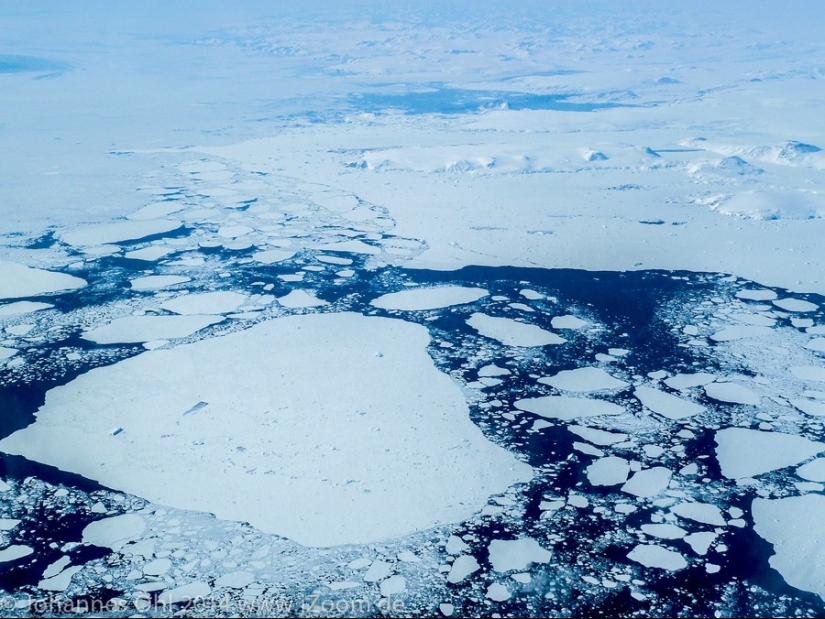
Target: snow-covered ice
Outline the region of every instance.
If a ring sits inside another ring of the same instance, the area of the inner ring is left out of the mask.
[[[513,404],[521,410],[527,411],[543,417],[552,419],[569,420],[606,415],[619,415],[625,411],[622,407],[614,403],[598,399],[562,396],[542,396],[542,397],[519,399]]]
[[[194,315],[176,316],[163,316],[146,315],[142,316],[129,316],[116,319],[106,325],[83,332],[82,338],[100,344],[133,343],[139,343],[171,338],[183,338],[225,319],[221,316]]]
[[[528,347],[563,344],[567,340],[536,325],[522,323],[509,318],[499,317],[492,317],[482,313],[476,312],[467,320],[467,324],[484,336],[494,339],[507,346]]]
[[[721,402],[737,404],[754,405],[758,405],[761,399],[760,396],[748,388],[733,382],[715,382],[704,385],[705,394],[710,398]]]
[[[704,412],[704,407],[688,400],[651,387],[640,386],[635,388],[634,395],[644,406],[652,411],[669,419],[677,420],[691,417]]]
[[[627,383],[612,376],[600,368],[590,367],[584,367],[576,369],[559,371],[555,376],[539,378],[538,382],[543,383],[564,391],[585,392],[620,389],[627,386]]]
[[[630,559],[647,567],[657,568],[668,571],[678,571],[688,566],[687,562],[681,554],[676,551],[656,545],[650,544],[639,544],[630,551],[627,556]]]
[[[81,288],[87,285],[86,280],[70,275],[36,268],[0,259],[0,300],[20,298]]]
[[[540,545],[535,539],[528,537],[522,537],[512,540],[493,539],[488,546],[490,564],[496,572],[522,571],[526,569],[533,563],[548,563],[552,557],[552,553]]]
[[[801,436],[741,428],[726,428],[716,432],[715,439],[717,445],[716,454],[723,475],[729,478],[743,478],[750,477],[797,464],[825,450],[825,443],[813,441]]]
[[[472,303],[488,295],[488,291],[480,288],[474,288],[455,286],[441,286],[439,287],[414,288],[386,294],[371,301],[371,305],[384,309],[412,311],[438,309],[463,304]]]

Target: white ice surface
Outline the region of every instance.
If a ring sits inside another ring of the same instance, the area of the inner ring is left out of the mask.
[[[682,390],[697,386],[702,386],[714,381],[716,377],[712,374],[699,372],[701,373],[680,373],[663,381],[670,388],[678,390]]]
[[[640,527],[645,534],[662,539],[679,539],[684,538],[687,533],[687,531],[681,527],[671,524],[645,524]]]
[[[741,428],[728,428],[717,431],[715,438],[716,444],[716,455],[723,475],[729,478],[741,478],[750,477],[797,464],[825,450],[825,443],[812,441],[801,436]]]
[[[539,378],[538,382],[549,385],[560,390],[579,392],[587,392],[603,390],[613,390],[625,387],[627,383],[612,376],[600,368],[590,367],[584,367],[576,369],[559,371],[555,376]]]
[[[792,312],[811,312],[818,309],[818,305],[814,303],[800,299],[792,298],[787,298],[783,299],[778,299],[773,301],[773,304],[782,309]]]
[[[277,249],[273,249],[254,253],[252,257],[254,261],[267,265],[288,260],[294,256],[296,252]]]
[[[263,530],[287,536],[303,544],[319,546],[376,541],[468,517],[493,494],[532,477],[532,469],[486,439],[469,418],[467,406],[458,385],[436,369],[426,350],[430,338],[423,327],[402,321],[343,313],[285,317],[256,325],[247,330],[165,350],[150,351],[111,366],[93,369],[70,383],[49,391],[35,423],[0,442],[0,449],[71,471],[161,504],[216,513],[221,518],[246,521]],[[112,437],[111,427],[124,429]]]
[[[124,257],[128,259],[139,260],[150,262],[156,261],[172,252],[174,250],[170,247],[165,247],[154,245],[140,249],[131,251],[124,254]]]
[[[671,511],[680,517],[697,522],[714,526],[725,526],[726,522],[718,506],[706,503],[693,502],[687,503],[678,504],[672,507]]]
[[[222,316],[193,315],[189,316],[161,316],[146,315],[142,316],[129,316],[116,319],[106,325],[89,330],[82,333],[82,338],[100,344],[131,343],[139,343],[165,339],[186,337],[204,328],[225,320]]]
[[[474,302],[488,295],[488,291],[484,289],[456,286],[438,286],[440,287],[413,288],[383,295],[373,300],[370,304],[376,307],[384,309],[414,311],[436,309]]]
[[[630,551],[626,557],[645,566],[671,571],[677,571],[687,567],[687,562],[681,554],[675,551],[656,545],[639,544]]]
[[[514,540],[492,540],[488,546],[490,563],[496,572],[521,571],[526,570],[531,563],[546,563],[550,561],[552,553],[541,546],[535,539],[528,537],[521,537]]]
[[[791,404],[805,414],[818,417],[825,417],[825,402],[806,399],[796,398],[790,400]]]
[[[467,577],[480,569],[480,565],[474,556],[470,555],[461,555],[455,559],[448,574],[447,581],[453,584],[459,583]]]
[[[190,281],[190,278],[185,276],[165,275],[152,275],[141,277],[130,280],[130,285],[133,290],[143,291],[159,289],[176,285]]]
[[[628,461],[622,458],[611,456],[598,458],[586,468],[586,474],[590,484],[596,486],[611,486],[625,483],[631,470]]]
[[[509,318],[499,317],[493,317],[478,312],[473,314],[466,322],[483,336],[494,339],[507,346],[528,347],[562,344],[567,341],[555,334],[534,325],[522,323]]]
[[[307,308],[323,306],[329,303],[318,298],[311,293],[300,289],[294,289],[284,296],[277,299],[278,303],[285,307],[293,309],[302,308]]]
[[[635,496],[645,498],[657,496],[661,494],[667,489],[672,477],[672,472],[668,469],[664,467],[653,467],[648,469],[644,469],[635,473],[621,488],[622,491]]]
[[[593,428],[577,425],[571,425],[566,428],[571,432],[579,436],[583,439],[594,444],[604,446],[611,445],[628,440],[628,434],[609,432]]]
[[[78,227],[64,232],[59,235],[62,240],[70,245],[81,246],[96,246],[132,240],[136,240],[155,235],[171,232],[178,229],[182,226],[181,222],[174,220],[157,219],[155,220],[126,220]]]
[[[761,399],[760,396],[749,389],[736,383],[728,382],[715,382],[704,385],[705,394],[712,399],[723,402],[728,403],[751,405],[758,405]]]
[[[825,458],[819,458],[800,467],[796,470],[796,474],[800,477],[809,481],[818,482],[825,482]]]
[[[805,348],[821,353],[825,353],[825,338],[814,338],[805,345]]]
[[[17,560],[30,555],[34,552],[31,547],[24,545],[11,545],[0,550],[0,564]]]
[[[551,319],[551,326],[556,329],[568,329],[575,330],[583,328],[589,324],[588,322],[572,315],[564,315],[562,316],[556,316]]]
[[[145,521],[138,514],[125,514],[102,519],[91,523],[84,528],[82,535],[82,542],[94,545],[118,550],[125,544],[138,538],[145,529]]]
[[[521,410],[527,411],[546,418],[553,418],[563,420],[568,420],[605,415],[617,415],[623,413],[624,409],[619,405],[603,400],[563,396],[542,396],[540,397],[522,399],[515,401],[514,405]]]
[[[207,314],[221,314],[233,312],[246,302],[247,296],[239,293],[228,291],[217,291],[213,292],[198,293],[183,295],[161,303],[160,307],[174,313],[184,315]]]
[[[677,420],[687,418],[704,412],[705,408],[695,403],[657,389],[643,386],[638,386],[634,391],[634,396],[648,409],[669,419]]]
[[[0,361],[11,358],[19,352],[17,349],[1,346],[0,347]]]
[[[0,316],[6,316],[17,315],[35,312],[55,307],[51,304],[39,302],[23,301],[9,303],[4,305],[0,305]]]
[[[13,262],[0,260],[0,300],[26,297],[86,287],[86,281],[74,276],[26,266]]]
[[[825,367],[817,366],[793,366],[789,369],[797,378],[808,381],[825,382]]]
[[[738,325],[726,328],[711,335],[710,338],[717,342],[724,342],[747,338],[763,336],[771,334],[773,331],[770,327],[749,325]]]
[[[814,592],[825,600],[825,563],[822,559],[825,554],[825,497],[816,493],[800,496],[773,500],[758,498],[753,501],[751,508],[755,530],[763,538],[773,544],[775,553],[769,560],[771,566],[778,571],[789,585],[807,591]]]

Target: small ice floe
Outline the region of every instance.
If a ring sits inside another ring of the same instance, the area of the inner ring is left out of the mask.
[[[243,589],[252,583],[255,579],[254,575],[250,572],[241,570],[224,574],[215,580],[215,587],[223,587],[235,589]]]
[[[29,267],[18,263],[0,260],[0,300],[28,297],[37,295],[81,288],[87,285],[86,281],[80,278],[65,274]]]
[[[825,458],[819,458],[798,468],[796,471],[796,475],[809,481],[816,482],[825,482]]]
[[[519,322],[509,318],[493,317],[478,312],[473,314],[466,322],[481,335],[498,341],[505,346],[529,347],[562,344],[566,342],[564,338],[543,329],[535,325]]]
[[[684,539],[695,553],[701,556],[706,555],[711,546],[718,536],[717,532],[707,531],[688,534]]]
[[[0,518],[0,531],[8,531],[13,529],[22,521],[18,519],[6,518]]]
[[[698,386],[703,386],[714,381],[717,378],[712,374],[699,372],[701,373],[680,373],[663,381],[669,387],[676,390],[683,390]]]
[[[777,295],[774,291],[766,289],[744,289],[746,290],[741,290],[736,293],[736,297],[743,300],[762,301],[771,301],[777,298]]]
[[[546,418],[568,420],[606,415],[618,415],[626,411],[620,406],[604,400],[563,396],[552,396],[518,399],[514,404],[517,408]]]
[[[153,275],[133,279],[129,282],[132,289],[138,291],[154,290],[173,286],[191,281],[191,278],[183,276],[167,275]]]
[[[825,367],[815,366],[793,366],[789,368],[793,375],[800,380],[821,382],[825,382]]]
[[[646,408],[669,419],[675,420],[687,418],[704,412],[705,408],[695,403],[651,387],[640,386],[635,388],[634,395]]]
[[[716,342],[724,342],[748,338],[765,336],[773,333],[773,329],[766,326],[744,325],[738,325],[726,328],[711,335],[710,339]]]
[[[773,300],[773,304],[782,309],[791,312],[803,313],[816,311],[820,307],[816,304],[804,300],[792,298],[781,299]]]
[[[328,305],[328,302],[318,298],[312,294],[303,290],[296,289],[284,296],[277,299],[278,303],[285,307],[293,309],[300,308],[307,308]]]
[[[552,556],[551,552],[541,547],[535,539],[528,537],[522,537],[514,540],[492,540],[488,546],[489,554],[489,559],[494,571],[500,572],[523,571],[527,569],[531,563],[548,563]]]
[[[6,347],[0,346],[0,361],[4,360],[9,359],[15,355],[19,352],[17,349]]]
[[[454,560],[447,578],[447,582],[454,584],[461,582],[470,575],[480,569],[480,566],[476,559],[471,555],[461,555]]]
[[[677,571],[686,568],[688,563],[680,553],[657,545],[639,544],[630,551],[627,556],[630,559],[647,567],[651,567],[661,569],[668,571]]]
[[[755,326],[774,327],[776,324],[776,319],[771,317],[760,314],[746,313],[736,313],[730,315],[730,318],[747,324]]]
[[[4,305],[0,305],[0,317],[5,316],[11,316],[31,313],[52,308],[55,306],[48,303],[25,301],[19,301],[10,303]]]
[[[687,533],[685,529],[676,525],[664,523],[666,524],[645,524],[641,526],[641,530],[646,534],[657,538],[671,540],[684,538]]]
[[[630,467],[627,460],[613,456],[608,456],[596,460],[586,468],[586,474],[591,485],[598,486],[611,486],[625,483],[630,472]]]
[[[507,587],[500,583],[491,583],[486,592],[486,597],[494,601],[499,602],[505,601],[511,597],[511,593]]]
[[[511,371],[508,369],[500,367],[494,364],[489,364],[479,369],[478,374],[479,377],[489,377],[504,376],[511,375]]]
[[[583,439],[591,443],[602,446],[612,445],[626,441],[628,438],[628,434],[610,432],[593,428],[577,425],[572,425],[567,427],[569,431],[579,436]]]
[[[145,522],[142,517],[136,514],[124,514],[89,523],[83,530],[82,537],[83,542],[97,546],[109,548],[116,551],[122,548],[125,544],[138,538],[142,535],[145,529]]]
[[[202,329],[225,320],[223,316],[206,316],[202,315],[182,316],[130,316],[116,319],[109,324],[83,332],[81,338],[100,344],[139,343],[171,338],[182,338],[193,334]]]
[[[12,545],[0,550],[0,564],[15,561],[33,554],[33,549],[26,545]]]
[[[269,265],[288,260],[295,256],[296,252],[280,249],[271,249],[257,252],[252,255],[252,259],[257,262],[262,264]]]
[[[153,262],[158,260],[173,252],[173,248],[155,245],[128,252],[124,254],[124,258],[149,262]]]
[[[228,291],[214,291],[216,292],[199,293],[183,295],[161,303],[160,307],[171,312],[182,315],[219,314],[234,312],[247,301],[247,296],[239,293]]]
[[[353,263],[353,259],[337,256],[320,254],[315,257],[318,261],[323,263],[341,266],[348,266]]]
[[[796,408],[807,415],[819,417],[825,416],[825,402],[821,402],[807,399],[796,398],[790,400],[791,404]]]
[[[760,396],[749,389],[736,383],[728,382],[714,382],[704,386],[705,393],[710,398],[721,402],[728,403],[750,405],[758,405],[761,400]]]
[[[519,291],[520,295],[526,299],[531,300],[540,300],[545,298],[545,295],[542,294],[530,289],[523,289]]]
[[[169,606],[177,604],[192,602],[204,598],[210,594],[212,590],[210,586],[205,582],[201,581],[195,581],[164,592],[158,595],[156,599],[157,603],[162,605]]]
[[[825,443],[812,441],[804,437],[776,432],[766,432],[743,428],[727,428],[715,432],[716,454],[722,473],[725,477],[737,479],[750,477],[797,464],[813,456],[825,451]]]
[[[720,509],[716,506],[708,503],[692,502],[680,503],[672,507],[671,511],[679,517],[697,522],[714,526],[726,526],[726,521]]]
[[[540,378],[538,382],[549,385],[560,390],[579,392],[585,392],[620,389],[627,386],[626,382],[615,378],[600,368],[592,367],[583,367],[571,370],[563,370],[553,376]]]
[[[821,353],[825,353],[825,338],[815,338],[805,344],[805,348],[813,351]]]
[[[138,240],[146,237],[173,232],[181,228],[183,224],[178,220],[158,219],[149,219],[147,220],[125,220],[102,224],[83,226],[69,230],[60,234],[61,240],[70,245],[79,246],[96,246]]]
[[[575,316],[571,315],[555,316],[551,320],[551,326],[556,329],[564,329],[577,330],[585,327],[590,323]]]
[[[648,498],[657,496],[663,493],[668,487],[673,473],[668,469],[664,467],[653,467],[636,472],[622,487],[620,491],[642,498]]]
[[[437,287],[414,288],[386,294],[379,297],[370,302],[371,305],[382,309],[412,311],[439,309],[464,304],[472,303],[488,295],[488,291],[484,289],[458,286],[435,286]]]

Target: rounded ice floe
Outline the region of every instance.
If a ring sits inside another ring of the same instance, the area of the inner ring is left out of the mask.
[[[15,561],[30,555],[34,552],[31,547],[24,545],[12,545],[0,550],[0,564]]]
[[[492,317],[482,313],[476,312],[465,322],[482,335],[498,341],[505,346],[526,347],[542,346],[554,344],[563,344],[568,340],[534,325],[516,321],[509,318]]]
[[[819,306],[814,303],[800,299],[792,298],[787,298],[783,299],[778,299],[773,301],[773,304],[782,309],[787,311],[800,313],[816,311]]]
[[[805,344],[805,348],[817,352],[821,353],[825,353],[825,338],[814,338]]]
[[[0,316],[6,316],[17,315],[36,312],[54,307],[54,305],[48,303],[25,301],[19,301],[10,303],[4,305],[0,305]]]
[[[220,518],[237,520],[313,547],[375,542],[468,518],[487,502],[489,496],[532,478],[533,470],[504,449],[489,442],[471,419],[462,391],[446,374],[439,372],[426,350],[431,341],[425,327],[404,321],[349,313],[295,315],[263,322],[242,331],[161,350],[150,351],[109,366],[96,368],[48,392],[35,423],[3,440],[0,449],[92,478],[103,484],[172,507],[210,512]],[[111,437],[112,427],[123,427],[123,432]]]
[[[588,325],[588,322],[572,315],[555,316],[551,320],[551,326],[556,329],[563,329],[578,330]]]
[[[151,236],[173,232],[181,228],[183,224],[178,220],[156,219],[150,220],[126,220],[94,225],[84,226],[67,231],[58,235],[61,240],[70,245],[79,246],[94,246],[138,240]]]
[[[721,511],[717,506],[705,503],[695,502],[687,502],[675,505],[670,509],[673,513],[682,518],[713,526],[726,526],[726,521]]]
[[[499,602],[506,601],[511,597],[511,593],[507,587],[500,583],[493,583],[489,585],[485,595],[489,599]]]
[[[652,411],[669,419],[677,420],[693,416],[704,412],[705,408],[695,403],[651,387],[639,386],[634,391],[634,396],[647,408]]]
[[[127,543],[140,537],[145,529],[145,522],[142,517],[136,514],[124,514],[89,523],[84,529],[82,535],[82,542],[114,550],[118,550]]]
[[[588,442],[603,446],[610,445],[626,441],[628,438],[628,434],[610,432],[588,427],[577,425],[572,425],[567,427],[568,431],[577,435]]]
[[[711,335],[709,338],[716,342],[724,342],[747,338],[764,336],[773,333],[773,329],[765,326],[743,325],[729,327],[722,330]]]
[[[235,311],[246,302],[248,296],[230,291],[216,291],[212,292],[187,294],[161,303],[160,307],[166,310],[183,315],[212,314],[222,314]]]
[[[544,396],[517,400],[514,404],[517,408],[547,418],[553,418],[563,420],[568,420],[605,415],[617,415],[623,413],[624,409],[619,405],[603,400],[563,396]]]
[[[772,301],[777,298],[777,294],[773,291],[768,289],[744,289],[746,290],[741,290],[736,293],[736,297],[744,300],[763,301]]]
[[[641,530],[646,534],[661,539],[666,539],[670,540],[675,539],[683,539],[688,532],[684,529],[676,525],[664,523],[665,524],[645,524],[641,526]]]
[[[108,324],[82,333],[82,338],[100,344],[131,343],[140,343],[169,338],[182,338],[193,334],[200,330],[224,320],[222,316],[207,316],[203,315],[183,316],[147,316],[129,316],[117,319]]]
[[[545,295],[542,294],[530,289],[523,289],[519,291],[520,295],[529,300],[537,300],[544,299]]]
[[[749,389],[736,383],[724,382],[716,382],[705,385],[704,389],[706,394],[710,398],[720,402],[747,405],[758,405],[761,400],[760,396]]]
[[[774,432],[766,432],[744,428],[726,428],[716,432],[716,454],[723,476],[730,478],[741,478],[750,477],[797,464],[825,450],[825,443],[816,442],[800,436]]]
[[[793,375],[802,380],[808,381],[825,382],[825,367],[817,366],[793,366],[789,368]]]
[[[215,580],[215,587],[219,588],[224,587],[236,589],[241,589],[246,587],[255,581],[255,576],[251,572],[245,571],[237,571],[224,574]]]
[[[406,577],[399,575],[394,575],[381,582],[379,588],[381,595],[387,597],[403,593],[406,589]]]
[[[329,303],[304,290],[296,289],[286,295],[277,299],[278,303],[285,307],[293,309],[317,307],[327,305]]]
[[[511,371],[505,368],[502,368],[494,364],[489,364],[479,369],[478,374],[479,377],[487,377],[506,376],[511,375]]]
[[[790,400],[791,404],[796,408],[807,415],[819,417],[825,417],[825,402],[821,402],[807,399],[796,398]]]
[[[12,262],[0,260],[0,300],[28,297],[44,294],[76,289],[87,286],[87,282],[80,278],[65,274],[30,267]]]
[[[668,487],[672,477],[672,472],[668,469],[664,467],[654,467],[636,472],[622,487],[620,491],[642,498],[648,498],[657,496],[663,493]]]
[[[439,309],[464,304],[472,303],[488,295],[488,291],[481,288],[454,286],[437,286],[433,287],[412,288],[383,295],[370,302],[371,305],[382,309],[412,311]]]
[[[183,276],[167,275],[154,275],[137,278],[130,280],[130,287],[134,290],[141,291],[152,290],[169,287],[191,281],[191,278]]]
[[[596,486],[611,486],[625,483],[630,471],[630,467],[627,460],[613,456],[596,459],[592,464],[587,467],[586,472],[587,477],[590,484]]]
[[[467,577],[480,569],[480,566],[476,559],[471,555],[462,555],[457,557],[453,563],[447,578],[447,582],[454,584],[461,582]]]
[[[749,325],[771,327],[776,326],[776,319],[765,315],[749,313],[738,313],[729,315],[731,318]]]
[[[718,536],[717,532],[711,531],[701,531],[684,536],[684,541],[688,544],[695,553],[702,556],[706,555],[711,546]]]
[[[671,571],[678,571],[688,566],[687,562],[681,554],[675,551],[656,545],[639,544],[630,551],[627,556],[630,559],[647,567],[651,567]]]
[[[769,560],[771,566],[779,572],[788,584],[799,589],[815,593],[825,600],[825,563],[822,559],[825,554],[825,496],[818,494],[809,494],[801,496],[773,500],[758,498],[753,501],[751,508],[755,532],[774,546],[774,553]]]
[[[560,390],[579,392],[586,392],[619,389],[627,386],[626,382],[615,378],[600,368],[590,367],[583,367],[578,369],[560,371],[555,376],[539,378],[538,382],[549,385]]]
[[[796,474],[800,477],[809,481],[816,482],[825,482],[825,458],[819,458],[800,467],[796,470]]]
[[[663,381],[671,389],[682,390],[698,386],[703,386],[714,381],[716,378],[712,373],[680,373]]]
[[[552,553],[540,546],[535,539],[528,537],[522,537],[514,540],[492,540],[488,546],[489,554],[489,559],[494,571],[500,572],[517,571],[525,571],[531,563],[546,563],[550,561]]]

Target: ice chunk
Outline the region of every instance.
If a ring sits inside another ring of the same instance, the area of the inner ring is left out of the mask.
[[[551,322],[551,326],[556,329],[563,329],[578,330],[588,325],[589,323],[572,315],[564,315],[562,316],[557,316],[552,318]]]
[[[277,299],[278,303],[285,307],[294,309],[297,308],[307,308],[328,305],[328,302],[318,298],[312,294],[303,290],[295,289],[286,295]]]
[[[160,558],[149,562],[143,568],[143,573],[149,576],[159,576],[168,572],[172,566],[172,561],[167,558]]]
[[[758,326],[773,327],[776,323],[776,319],[759,314],[747,313],[738,313],[730,315],[730,317],[736,320],[752,325]]]
[[[158,595],[156,600],[158,604],[169,606],[176,604],[196,602],[198,600],[204,598],[210,594],[212,589],[206,582],[196,581],[164,592]]]
[[[726,428],[716,432],[716,454],[723,476],[730,478],[741,478],[750,477],[797,464],[825,450],[825,443],[815,442],[803,437],[775,432],[766,432],[743,428]]]
[[[149,262],[156,261],[174,251],[171,247],[165,247],[155,245],[144,248],[128,252],[123,256],[128,259],[145,261]]]
[[[380,592],[382,596],[387,597],[403,593],[406,589],[406,578],[400,575],[394,575],[381,582],[380,587]]]
[[[468,518],[487,502],[487,497],[533,477],[532,468],[516,459],[510,452],[489,442],[470,419],[464,395],[450,377],[438,370],[426,350],[431,340],[425,327],[404,321],[349,313],[295,315],[263,322],[245,330],[167,349],[150,351],[105,367],[98,367],[47,393],[36,422],[1,441],[0,449],[89,477],[110,487],[178,508],[211,512],[222,518],[247,522],[264,531],[289,537],[304,545],[319,546],[373,542]],[[181,415],[201,400],[210,404],[193,415]],[[272,496],[277,496],[289,509],[272,509]],[[123,427],[124,433],[110,438],[111,427]]]
[[[777,295],[774,291],[766,289],[744,289],[746,290],[741,290],[736,293],[736,297],[744,300],[763,301],[771,301],[777,298]]]
[[[295,256],[297,252],[279,249],[272,249],[254,253],[251,258],[257,262],[268,265],[288,260]]]
[[[622,491],[639,497],[646,498],[657,496],[664,492],[667,488],[670,482],[673,473],[668,469],[664,467],[653,467],[636,472],[621,489]]]
[[[489,364],[479,369],[478,374],[479,377],[486,377],[503,376],[510,375],[511,371],[505,368],[502,368],[494,364]]]
[[[4,305],[0,305],[0,316],[7,316],[25,314],[48,309],[54,307],[52,304],[39,302],[23,301],[9,303]]]
[[[770,327],[749,325],[745,326],[735,326],[729,327],[711,335],[710,338],[717,342],[723,342],[753,337],[765,336],[770,334],[774,331]]]
[[[669,419],[677,420],[693,416],[704,412],[705,408],[692,402],[651,387],[639,386],[634,391],[634,396],[648,409]]]
[[[2,361],[11,358],[19,352],[17,349],[6,347],[0,346],[0,361]]]
[[[825,553],[825,496],[817,494],[808,494],[801,496],[771,500],[758,498],[754,500],[751,507],[755,531],[763,538],[773,544],[775,554],[769,558],[770,565],[780,573],[788,584],[799,589],[815,593],[825,600],[825,562],[821,561]]]
[[[577,425],[570,425],[567,429],[571,432],[579,436],[588,442],[603,446],[616,444],[627,440],[628,436],[627,434],[609,432],[593,428]]]
[[[141,291],[152,290],[169,287],[191,281],[190,277],[170,275],[155,275],[137,278],[130,280],[130,285],[133,290]]]
[[[514,404],[517,408],[547,418],[567,420],[605,415],[617,415],[623,413],[624,409],[618,405],[604,400],[562,396],[544,396],[517,400]]]
[[[181,228],[183,224],[179,221],[163,219],[152,219],[148,220],[126,220],[94,225],[84,226],[61,233],[59,237],[67,244],[77,246],[94,246],[138,240],[146,237],[173,232]]]
[[[825,367],[813,366],[793,366],[789,369],[796,377],[802,380],[810,381],[825,382]]]
[[[377,582],[389,576],[393,570],[393,564],[385,561],[374,561],[371,565],[363,577],[364,582]]]
[[[447,582],[454,584],[461,582],[468,576],[480,569],[480,566],[475,558],[471,555],[462,555],[457,557],[453,563],[447,578]]]
[[[218,316],[155,316],[148,315],[144,316],[130,316],[117,319],[108,324],[82,333],[82,338],[100,344],[129,343],[139,343],[162,339],[186,337],[211,325],[221,322],[225,318]]]
[[[486,597],[494,601],[501,602],[510,598],[511,594],[508,588],[504,585],[500,583],[493,583],[488,586],[486,593]]]
[[[630,470],[629,463],[624,459],[613,456],[608,456],[594,461],[591,465],[587,467],[586,472],[590,484],[596,486],[610,486],[626,483]]]
[[[656,545],[639,544],[630,551],[626,557],[647,567],[652,567],[670,571],[677,571],[687,567],[687,562],[681,554],[675,551]]]
[[[670,510],[680,517],[698,522],[715,526],[725,526],[726,522],[720,510],[717,506],[705,503],[695,502],[686,502],[675,505]]]
[[[162,303],[161,308],[182,315],[209,314],[221,314],[233,312],[246,302],[247,296],[239,293],[228,291],[216,291],[214,292],[200,293],[183,295]]]
[[[684,539],[690,546],[695,553],[701,556],[706,555],[710,547],[719,535],[715,532],[705,531],[688,534]]]
[[[22,521],[18,519],[6,518],[0,518],[0,531],[8,531],[13,529]]]
[[[825,353],[825,338],[815,338],[805,344],[805,348],[812,350],[816,352]]]
[[[561,371],[554,376],[539,378],[538,382],[549,385],[561,390],[580,392],[586,392],[609,389],[617,389],[625,387],[627,383],[615,378],[600,368],[590,367],[582,367],[577,369]]]
[[[24,545],[12,545],[0,550],[0,564],[15,561],[30,555],[34,552],[31,547]]]
[[[537,300],[544,299],[545,295],[542,294],[530,289],[522,289],[519,293],[520,295],[529,300]]]
[[[376,307],[384,309],[412,311],[438,309],[463,304],[472,303],[488,295],[488,291],[484,289],[456,286],[437,286],[433,287],[413,288],[383,295],[373,300],[370,304]]]
[[[815,482],[825,482],[825,458],[820,458],[800,467],[796,470],[796,474],[800,477],[807,480]]]
[[[681,527],[671,524],[643,524],[641,529],[645,534],[662,539],[668,539],[668,540],[684,538],[687,533],[687,531]]]
[[[54,576],[41,579],[37,587],[45,591],[61,592],[66,590],[70,584],[73,575],[82,570],[83,566],[74,566],[66,569]]]
[[[124,514],[89,523],[84,529],[82,535],[83,542],[97,546],[105,547],[114,550],[119,550],[123,545],[140,537],[145,529],[145,522],[142,517],[136,514]]]
[[[818,305],[804,300],[792,298],[787,298],[783,299],[774,300],[773,304],[784,310],[792,312],[800,312],[800,313],[816,311],[819,307]]]
[[[492,540],[488,546],[490,563],[496,572],[525,571],[531,563],[548,563],[553,553],[541,547],[537,541],[529,537],[522,537],[514,540]]]
[[[86,281],[80,278],[65,274],[30,267],[12,262],[0,260],[0,300],[26,297],[81,288],[87,285]]]
[[[663,381],[670,388],[678,390],[682,390],[698,386],[703,386],[714,381],[716,377],[708,373],[680,373]]]
[[[748,405],[758,405],[761,399],[758,395],[749,389],[736,383],[726,382],[716,382],[705,385],[704,389],[707,396],[715,400],[727,403],[743,404]]]
[[[534,325],[522,323],[509,318],[503,318],[491,317],[481,313],[475,313],[465,322],[483,336],[494,339],[507,346],[527,347],[566,343],[565,339],[559,336]]]
[[[825,402],[821,402],[805,399],[791,399],[790,401],[792,405],[804,413],[813,416],[825,416]]]
[[[336,265],[343,266],[348,266],[352,264],[353,260],[349,258],[327,255],[317,255],[316,258],[319,262]]]

